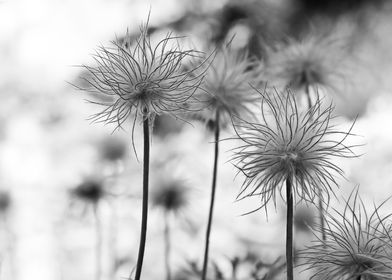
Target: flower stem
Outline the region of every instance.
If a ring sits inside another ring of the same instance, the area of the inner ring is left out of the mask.
[[[142,218],[140,238],[139,249],[136,269],[135,280],[140,280],[143,262],[145,247],[147,231],[148,206],[148,199],[149,177],[149,164],[150,146],[149,137],[149,119],[146,117],[143,121],[144,148],[143,163],[143,190],[142,213]]]
[[[319,217],[321,229],[321,233],[322,241],[326,241],[325,225],[324,216],[324,210],[322,198],[322,191],[320,188],[318,191],[318,207]],[[308,109],[310,110],[312,106],[312,103],[310,95],[310,85],[306,85],[305,88],[305,92],[307,97],[308,105]]]
[[[287,213],[286,234],[286,253],[287,273],[287,280],[293,280],[293,196],[292,192],[291,179],[287,177],[286,182],[286,191],[287,209]]]
[[[207,227],[206,234],[205,246],[203,266],[202,275],[202,280],[206,280],[208,262],[209,246],[209,242],[211,230],[213,214],[214,203],[215,199],[216,184],[217,176],[217,167],[219,151],[219,136],[220,132],[219,115],[219,111],[217,110],[215,118],[215,145],[214,158],[213,175],[211,192],[211,196],[209,212]]]
[[[117,265],[117,234],[118,230],[117,225],[118,221],[116,208],[115,204],[111,204],[111,214],[109,227],[110,249],[111,266],[110,269],[110,279],[115,279],[116,277]]]
[[[96,239],[95,256],[96,260],[95,269],[95,278],[96,280],[100,280],[101,278],[102,271],[101,270],[102,247],[102,229],[98,211],[98,205],[94,205],[94,209],[95,229]]]
[[[323,204],[322,197],[322,191],[323,190],[319,189],[319,195],[318,199],[319,205],[319,216],[321,229],[322,241],[326,241],[325,225],[324,214]]]
[[[167,213],[166,211],[164,214],[164,230],[165,250],[165,262],[166,276],[166,280],[171,280],[170,258],[171,247],[170,234],[169,215],[168,211]]]

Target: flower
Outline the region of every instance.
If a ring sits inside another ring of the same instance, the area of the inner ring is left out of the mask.
[[[176,178],[165,178],[162,176],[159,181],[159,185],[157,184],[152,194],[152,204],[156,207],[160,208],[168,213],[177,213],[187,206],[188,200],[189,189],[184,185],[184,181]]]
[[[386,254],[386,243],[382,241],[383,235],[386,231],[386,220],[390,215],[386,217],[380,217],[379,210],[382,205],[375,207],[372,213],[367,213],[366,207],[358,194],[358,190],[352,192],[346,204],[343,212],[336,209],[332,211],[327,211],[326,226],[325,233],[327,237],[325,241],[318,238],[314,241],[312,245],[303,250],[299,254],[305,263],[313,272],[311,279],[335,280],[336,279],[347,280],[351,279],[372,280],[391,279],[392,275],[392,258]],[[317,225],[315,229],[316,232],[321,232],[321,226]]]
[[[342,70],[343,53],[343,49],[336,39],[332,39],[331,36],[316,36],[311,34],[300,40],[289,39],[286,44],[279,44],[274,50],[270,50],[266,69],[268,80],[272,81],[274,85],[279,85],[292,88],[294,90],[310,90],[306,87],[319,87],[332,88],[334,92],[337,90],[336,85],[344,74]]]
[[[236,139],[242,140],[243,144],[234,149],[232,160],[239,171],[246,175],[238,197],[246,197],[260,195],[262,199],[262,209],[272,198],[275,204],[277,191],[281,193],[286,180],[290,179],[294,196],[302,200],[312,202],[319,194],[320,189],[327,195],[328,201],[333,186],[337,186],[336,175],[343,176],[343,170],[332,162],[332,158],[341,157],[356,157],[352,150],[353,146],[343,144],[347,137],[352,135],[350,130],[346,132],[341,132],[331,123],[333,118],[332,114],[333,110],[332,104],[325,107],[319,98],[309,110],[302,112],[298,109],[294,94],[290,91],[280,92],[276,91],[272,92],[260,92],[262,99],[261,123],[253,123],[242,120],[236,125],[237,135]]]
[[[96,178],[86,178],[84,181],[79,184],[73,189],[71,191],[71,195],[76,198],[78,199],[94,205],[98,204],[99,201],[104,197],[106,192],[105,192],[104,188],[103,183],[102,181]]]
[[[195,95],[195,99],[199,100],[203,104],[205,104],[205,110],[200,111],[195,117],[206,122],[212,129],[215,125],[217,112],[219,112],[219,124],[223,127],[227,125],[232,120],[232,116],[240,116],[244,117],[253,115],[249,107],[256,104],[258,97],[249,84],[257,81],[257,75],[256,70],[258,67],[256,61],[248,59],[248,53],[233,50],[228,46],[223,46],[216,51],[215,56],[211,64],[205,66],[200,71],[205,72],[205,75],[202,88],[199,89]]]
[[[122,160],[126,155],[127,151],[127,147],[125,142],[123,139],[116,137],[110,136],[112,137],[107,137],[101,140],[99,144],[99,147],[101,151],[101,155],[102,159],[108,162],[114,162]]]
[[[84,79],[86,85],[80,88],[98,96],[97,101],[91,100],[89,102],[103,106],[103,110],[91,117],[92,122],[112,123],[116,124],[116,128],[120,128],[127,119],[132,115],[134,127],[137,118],[149,119],[152,126],[154,116],[166,113],[172,115],[184,109],[186,103],[200,84],[202,80],[203,72],[198,75],[192,75],[198,67],[184,70],[184,63],[193,58],[200,58],[202,53],[192,50],[181,50],[178,38],[169,34],[156,44],[152,44],[148,31],[148,25],[141,25],[139,38],[133,43],[134,37],[128,33],[122,41],[113,41],[111,47],[100,47],[93,57],[96,65],[92,66],[82,65],[88,74]]]
[[[0,213],[7,213],[11,205],[11,197],[9,192],[4,190],[0,190]]]

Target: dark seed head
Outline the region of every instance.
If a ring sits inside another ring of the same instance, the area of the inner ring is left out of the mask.
[[[99,201],[104,195],[104,191],[102,182],[98,180],[94,179],[87,179],[76,187],[73,191],[72,189],[72,194],[77,198],[87,202],[95,204],[99,202]]]
[[[178,180],[172,180],[168,182],[163,182],[161,186],[158,186],[156,191],[152,195],[152,200],[154,205],[168,212],[177,212],[187,205],[187,193],[188,189],[184,186],[182,182]]]
[[[11,198],[9,193],[5,191],[0,191],[0,213],[4,213],[7,212],[10,207],[11,203]]]

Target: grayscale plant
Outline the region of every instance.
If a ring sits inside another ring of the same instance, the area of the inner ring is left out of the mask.
[[[343,211],[336,209],[327,212],[325,232],[327,236],[327,240],[323,240],[317,237],[317,233],[321,231],[320,225],[316,226],[314,232],[316,239],[310,246],[300,252],[299,256],[305,262],[301,264],[313,273],[310,279],[339,280],[384,280],[392,278],[392,259],[389,253],[390,249],[390,239],[385,237],[390,236],[390,218],[391,214],[384,216],[380,215],[380,208],[384,205],[386,201],[378,206],[374,205],[374,209],[368,212],[369,207],[364,204],[359,195],[358,189],[353,191],[347,200]]]
[[[250,58],[247,52],[239,50],[233,50],[230,45],[226,45],[219,48],[215,51],[212,62],[199,70],[205,73],[203,82],[203,86],[196,91],[195,97],[200,103],[202,110],[197,110],[195,117],[211,125],[213,131],[216,124],[222,129],[226,128],[233,120],[233,116],[240,116],[247,119],[253,117],[253,115],[251,107],[257,105],[258,97],[250,85],[259,83],[259,75],[258,71],[261,66],[257,60]]]
[[[196,92],[195,97],[200,103],[198,106],[205,106],[204,110],[200,110],[196,115],[199,119],[206,121],[213,130],[215,138],[215,142],[213,176],[211,191],[211,198],[207,225],[205,247],[203,262],[202,280],[206,279],[208,263],[209,247],[209,241],[211,232],[216,188],[220,134],[221,130],[225,128],[232,123],[234,116],[240,116],[243,118],[249,118],[253,115],[250,107],[257,104],[258,97],[249,84],[256,81],[257,74],[255,70],[257,68],[257,64],[254,60],[250,60],[246,52],[233,51],[229,46],[223,46],[216,51],[214,59],[208,67],[200,70],[205,73],[203,86]]]
[[[340,157],[348,158],[356,156],[351,149],[355,146],[344,144],[347,138],[352,135],[351,130],[344,132],[340,131],[332,124],[333,116],[333,105],[325,106],[319,98],[310,109],[302,113],[298,108],[294,94],[288,90],[283,92],[274,91],[270,92],[260,92],[262,99],[262,110],[260,116],[260,122],[254,123],[243,120],[236,125],[237,136],[242,142],[234,151],[232,162],[245,177],[238,198],[241,199],[253,196],[261,196],[261,207],[251,212],[263,208],[267,209],[267,204],[272,200],[275,205],[278,192],[283,197],[283,189],[286,188],[287,218],[287,229],[286,252],[288,280],[293,280],[293,212],[294,200],[300,201],[304,200],[313,204],[322,191],[326,194],[326,204],[334,193],[334,189],[337,185],[336,176],[343,176],[343,170],[332,161],[333,158]]]
[[[330,93],[334,93],[338,91],[337,85],[344,76],[344,71],[341,71],[344,51],[340,41],[331,38],[329,34],[316,35],[310,34],[299,41],[291,39],[285,44],[278,45],[275,50],[271,52],[267,69],[267,76],[272,82],[283,85],[285,87],[289,87],[298,93],[304,93],[306,97],[308,110],[312,107],[312,94],[318,94],[318,88],[328,88]],[[322,226],[324,222],[324,213],[322,198],[320,193],[318,205],[320,222]],[[324,240],[326,236],[322,230],[321,235]]]
[[[293,89],[293,90],[306,93],[308,100],[310,100],[309,88],[324,88],[329,89],[333,92],[338,92],[336,85],[341,83],[345,74],[343,65],[345,52],[343,43],[329,34],[322,33],[317,35],[311,33],[299,40],[289,39],[287,42],[279,44],[269,51],[268,60],[266,67],[266,74],[269,81],[276,85]]]
[[[164,225],[164,236],[165,254],[164,254],[166,274],[166,280],[172,280],[172,273],[170,264],[171,252],[172,247],[171,244],[171,225],[170,221],[172,215],[176,215],[180,213],[185,210],[188,205],[189,201],[189,193],[190,189],[185,185],[185,181],[175,177],[165,175],[167,176],[160,176],[159,182],[152,193],[152,205],[157,208],[163,211]]]
[[[144,147],[143,172],[143,195],[141,235],[135,276],[135,280],[140,280],[143,261],[147,230],[148,202],[149,157],[150,151],[150,133],[155,115],[168,114],[175,117],[186,109],[193,94],[201,83],[204,73],[198,71],[201,65],[196,66],[190,69],[185,69],[184,64],[195,58],[202,57],[201,53],[194,50],[182,50],[178,38],[169,34],[157,43],[153,43],[148,33],[148,24],[141,26],[139,36],[134,42],[134,37],[127,33],[124,42],[114,41],[110,47],[100,47],[94,56],[95,66],[83,66],[88,74],[85,80],[86,87],[80,88],[98,96],[97,100],[90,100],[89,102],[102,106],[103,110],[91,117],[92,122],[101,122],[107,124],[113,124],[120,129],[128,119],[132,119],[132,144],[136,153],[133,136],[135,127],[138,119],[143,123]]]
[[[70,191],[71,198],[79,201],[83,203],[84,210],[85,208],[92,205],[95,225],[96,244],[95,247],[95,256],[96,260],[95,269],[95,280],[101,280],[102,278],[101,264],[102,258],[103,232],[101,220],[99,212],[99,203],[103,200],[105,196],[109,194],[105,189],[103,180],[99,178],[91,177],[92,178],[87,178]]]

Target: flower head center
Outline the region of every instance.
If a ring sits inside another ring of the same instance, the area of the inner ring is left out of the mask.
[[[283,155],[281,157],[282,160],[288,163],[294,163],[298,161],[299,159],[299,154],[297,152],[293,151],[289,151],[285,153],[283,153]]]

